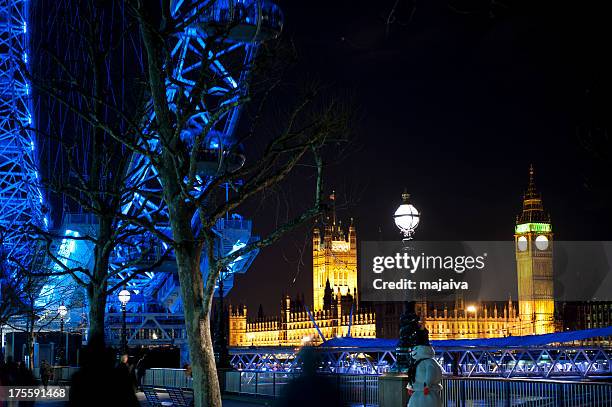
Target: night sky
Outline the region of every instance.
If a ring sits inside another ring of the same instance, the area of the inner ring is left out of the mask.
[[[384,24],[395,0],[368,1],[318,1],[281,3],[285,14],[285,38],[294,40],[300,56],[296,77],[316,78],[341,93],[349,96],[357,111],[349,156],[344,156],[327,169],[326,188],[336,190],[340,207],[339,218],[355,217],[359,240],[399,239],[391,217],[406,186],[412,195],[412,202],[423,214],[415,238],[423,240],[511,240],[515,217],[519,213],[530,162],[535,166],[536,180],[558,240],[611,240],[612,222],[609,200],[609,168],[610,142],[591,141],[587,134],[598,135],[609,129],[611,63],[606,60],[612,33],[606,17],[610,11],[573,2],[571,6],[554,2],[509,2],[502,3],[475,1],[449,2],[436,0],[415,2],[399,0],[393,25]],[[268,315],[276,315],[282,293],[304,293],[308,304],[312,300],[310,224],[260,254],[246,275],[237,277],[230,299],[231,303],[247,303],[253,316],[260,302]],[[271,207],[253,215],[256,232],[268,229],[276,209]],[[298,200],[308,191],[297,176],[291,188]]]

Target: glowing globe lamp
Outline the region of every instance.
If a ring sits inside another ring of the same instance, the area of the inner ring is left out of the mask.
[[[131,296],[129,291],[125,289],[122,289],[118,295],[118,298],[121,303],[121,304],[125,306],[130,300],[130,298]]]
[[[410,195],[405,191],[402,195],[402,203],[395,212],[394,217],[395,224],[400,230],[404,237],[404,240],[411,240],[415,230],[419,224],[420,216],[419,212],[409,201]]]

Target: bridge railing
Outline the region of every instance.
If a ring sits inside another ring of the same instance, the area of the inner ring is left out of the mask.
[[[445,375],[460,375],[466,377],[494,377],[506,378],[535,377],[544,379],[578,377],[585,379],[612,375],[612,348],[592,347],[549,346],[545,347],[496,349],[471,347],[457,348],[436,348],[436,359],[440,364]],[[362,374],[383,374],[395,367],[396,360],[394,349],[388,348],[320,348],[314,348],[321,354],[323,362],[320,367],[323,372],[333,374],[343,373]],[[298,357],[299,349],[288,347],[235,347],[230,350],[232,366],[237,369],[266,371],[279,370],[291,372],[299,368]]]

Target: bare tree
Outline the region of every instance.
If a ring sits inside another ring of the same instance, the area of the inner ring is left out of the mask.
[[[82,299],[73,289],[69,281],[61,276],[38,276],[33,271],[38,262],[32,261],[25,265],[21,264],[17,259],[9,259],[4,256],[0,259],[0,325],[9,327],[14,331],[26,332],[26,352],[28,357],[29,369],[33,368],[33,355],[35,338],[37,333],[55,326],[59,319],[58,310],[59,306],[64,304],[69,307],[76,308],[83,306]]]
[[[18,285],[18,281],[11,271],[11,267],[6,255],[3,251],[0,255],[0,326],[3,326],[14,317],[20,315],[23,311],[23,304],[19,295]]]
[[[36,13],[48,22],[38,43],[38,61],[28,77],[40,96],[38,127],[34,129],[50,151],[57,153],[48,157],[49,168],[41,183],[51,196],[51,201],[61,206],[65,223],[81,224],[80,230],[51,232],[34,226],[30,231],[34,238],[41,241],[49,262],[33,272],[36,277],[69,275],[75,283],[86,291],[89,312],[88,341],[101,346],[104,342],[104,322],[107,297],[132,279],[159,266],[165,259],[165,252],[154,242],[156,238],[138,225],[125,222],[125,208],[134,198],[134,192],[140,188],[133,175],[140,167],[132,165],[132,153],[118,138],[130,140],[134,131],[129,125],[144,116],[140,109],[144,95],[139,75],[142,69],[133,41],[134,29],[130,28],[125,17],[121,2],[106,3],[84,0],[76,3],[71,1],[44,1],[37,4]],[[68,242],[80,252],[58,253],[56,242]],[[93,252],[92,261],[80,261],[84,251]],[[123,57],[128,52],[131,59]],[[133,214],[138,217],[138,209]]]
[[[73,137],[66,137],[67,131],[49,126],[46,136],[57,142],[68,165],[61,178],[47,180],[48,187],[97,218],[96,232],[85,236],[52,235],[38,229],[38,237],[47,240],[47,252],[61,270],[52,274],[68,274],[87,289],[90,306],[90,338],[101,336],[106,295],[115,287],[108,287],[110,260],[118,246],[153,236],[173,250],[176,260],[192,367],[195,406],[222,406],[210,326],[210,314],[216,280],[241,256],[269,245],[322,212],[324,156],[327,146],[345,140],[351,113],[336,98],[326,98],[320,86],[306,85],[299,94],[284,98],[284,106],[268,121],[263,120],[270,102],[281,95],[276,49],[273,45],[262,47],[261,57],[244,69],[260,80],[250,93],[246,91],[247,75],[242,75],[230,91],[220,92],[229,77],[217,64],[217,59],[227,51],[227,42],[246,21],[246,16],[238,13],[228,20],[222,20],[214,2],[200,0],[177,2],[163,0],[154,3],[137,0],[102,2],[84,0],[78,3],[78,18],[67,24],[86,57],[72,60],[49,50],[55,71],[43,78],[32,75],[32,82],[78,123]],[[228,214],[243,209],[252,201],[280,187],[297,168],[311,190],[311,202],[303,202],[285,222],[275,225],[269,233],[230,252],[219,250],[218,223]],[[93,244],[95,257],[93,269],[68,263],[50,250],[52,238],[71,239]],[[176,69],[186,63],[184,55],[173,53],[178,40],[203,28],[207,32],[205,43],[194,40],[191,46],[200,48],[191,57],[188,81]],[[119,97],[113,93],[125,80],[126,73],[109,61],[119,56],[122,61],[139,61],[143,54],[143,82],[136,76],[129,82],[138,86]],[[252,112],[250,119],[237,133],[223,127],[224,119],[248,102]],[[123,26],[114,28],[105,7],[121,11]],[[135,46],[117,51],[117,42],[126,38]],[[84,145],[87,149],[86,160],[76,154]],[[228,186],[233,192],[227,196],[222,186]],[[106,30],[122,34],[106,37]],[[131,269],[138,263],[138,259],[125,267]],[[247,162],[241,148],[249,150]],[[219,139],[220,134],[230,137],[231,141]]]
[[[195,406],[222,406],[210,328],[210,312],[216,282],[221,272],[240,256],[273,243],[286,233],[322,213],[323,149],[330,143],[345,139],[349,115],[336,100],[322,101],[319,87],[308,87],[292,108],[285,108],[286,115],[275,117],[276,126],[260,129],[257,114],[250,127],[220,153],[229,158],[237,154],[239,147],[253,142],[254,137],[265,135],[257,141],[263,148],[249,150],[248,162],[238,168],[219,166],[213,171],[206,171],[204,152],[210,151],[210,134],[214,132],[223,113],[254,98],[254,95],[225,94],[218,97],[211,112],[212,90],[224,79],[202,68],[193,80],[193,85],[187,92],[182,80],[172,68],[176,62],[172,58],[173,37],[184,29],[186,22],[214,14],[208,11],[214,2],[197,1],[187,2],[179,11],[171,9],[171,2],[161,1],[153,8],[150,2],[129,1],[139,25],[147,67],[147,84],[151,99],[151,120],[139,143],[125,143],[132,149],[147,158],[158,174],[162,187],[162,200],[167,207],[172,236],[169,242],[174,250],[180,283],[194,382]],[[311,170],[312,200],[306,208],[262,238],[228,254],[220,253],[215,247],[217,222],[228,213],[236,211],[256,196],[282,183],[301,164]],[[232,35],[233,26],[243,21],[233,20],[222,26],[216,25],[216,35],[207,39],[207,48],[200,55],[199,66],[208,67],[221,51],[222,40]],[[211,113],[209,120],[194,131],[189,125],[204,108]],[[275,87],[273,83],[257,98],[259,105],[254,111],[261,113]],[[234,192],[229,199],[220,191],[220,185],[232,184]],[[202,253],[207,267],[203,275],[201,268]],[[200,220],[194,227],[194,215]],[[177,92],[168,92],[173,88],[178,88]],[[150,226],[142,221],[141,226]]]

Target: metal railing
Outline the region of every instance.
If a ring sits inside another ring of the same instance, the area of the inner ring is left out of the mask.
[[[300,373],[275,372],[242,371],[230,371],[226,373],[225,391],[231,393],[258,396],[278,397],[282,395],[284,388],[294,379],[300,376]],[[375,375],[343,374],[329,375],[325,374],[321,376],[328,377],[330,384],[334,385],[340,397],[345,403],[353,405],[373,406],[378,404],[378,380],[379,376]]]
[[[52,366],[52,374],[50,380],[50,384],[55,384],[67,382],[71,381],[72,375],[80,369],[78,367],[66,366]],[[36,379],[40,379],[40,368],[34,368],[32,372]]]
[[[541,406],[562,407],[607,407],[612,406],[612,383],[592,382],[549,381],[545,380],[467,378],[444,378],[443,383],[443,399],[447,407],[486,406],[499,407],[522,406],[537,407]]]
[[[159,368],[151,368],[146,370],[145,376],[143,380],[144,384],[154,386],[163,387],[192,388],[192,379],[185,374],[185,369]]]
[[[509,379],[469,378],[443,378],[443,404],[448,407],[465,407],[469,406],[496,407],[526,406],[535,407],[543,406],[558,407],[612,407],[612,383]],[[300,373],[244,371],[231,371],[226,373],[225,392],[256,396],[278,397],[282,394],[284,387]],[[336,384],[340,397],[345,403],[353,405],[373,406],[378,405],[378,375],[333,374],[324,376],[329,377],[331,382]]]
[[[448,407],[466,407],[470,406],[495,407],[527,406],[532,407],[612,407],[612,382],[561,381],[543,380],[484,378],[444,377],[442,384],[443,404]],[[225,392],[254,396],[275,397],[281,396],[286,385],[301,374],[287,372],[227,371],[225,378]],[[378,380],[380,376],[359,374],[324,374],[335,387],[344,403],[353,405],[374,406],[378,405]],[[186,377],[184,369],[153,368],[148,370],[144,379],[144,384],[162,387],[192,388],[191,379]]]
[[[449,375],[455,372],[465,377],[499,377],[503,378],[528,377],[547,379],[558,378],[566,379],[572,377],[587,379],[605,376],[612,377],[612,348],[593,347],[547,346],[530,348],[508,348],[500,349],[471,347],[455,348],[440,347],[435,349],[436,359],[441,366],[445,375]],[[396,361],[394,349],[387,347],[370,348],[350,347],[318,347],[314,349],[322,356],[321,371],[326,373],[383,374],[394,369]],[[232,367],[237,369],[266,371],[277,370],[292,372],[300,368],[298,348],[294,347],[234,347],[230,349]]]

